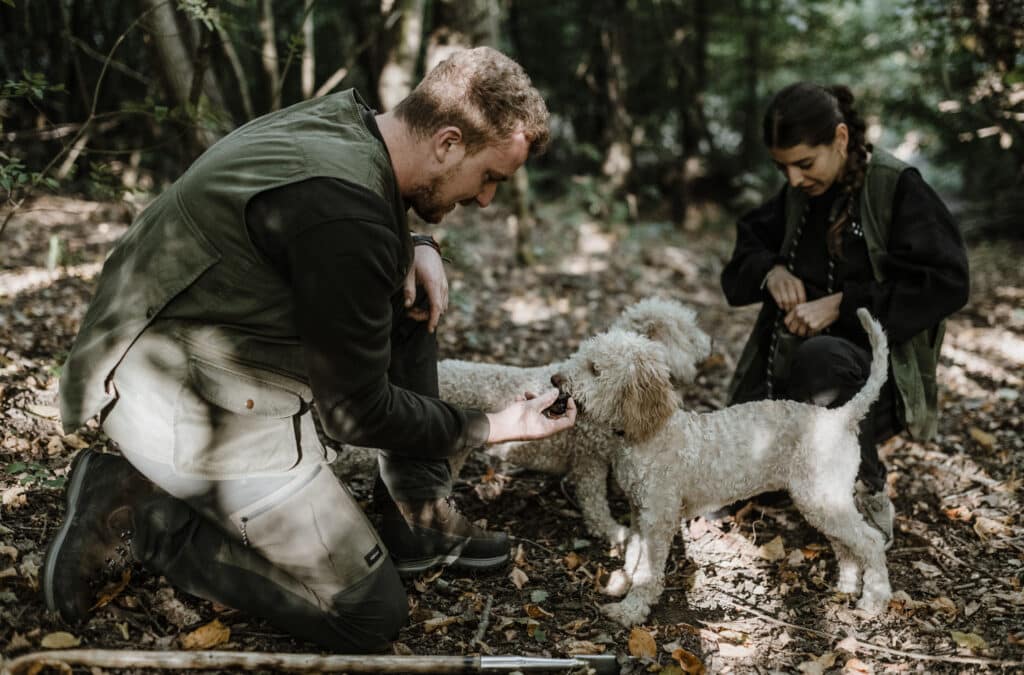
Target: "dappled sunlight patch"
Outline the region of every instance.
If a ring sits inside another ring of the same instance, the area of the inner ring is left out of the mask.
[[[512,323],[519,325],[548,320],[558,315],[568,314],[570,310],[570,304],[567,298],[544,298],[534,294],[523,296],[512,296],[502,304],[502,308],[507,312]]]
[[[52,285],[56,280],[66,277],[76,277],[88,280],[93,279],[100,271],[103,263],[88,263],[58,268],[52,271],[44,267],[23,267],[10,272],[0,272],[0,297],[12,297],[24,292],[35,291]]]

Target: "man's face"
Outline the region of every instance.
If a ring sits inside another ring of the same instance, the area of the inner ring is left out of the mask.
[[[493,200],[498,183],[505,181],[526,162],[529,152],[530,143],[523,133],[516,133],[503,142],[489,145],[472,155],[467,155],[459,144],[455,144],[438,173],[425,185],[415,190],[406,200],[420,218],[429,223],[438,223],[458,204],[468,206],[475,203],[483,209]]]

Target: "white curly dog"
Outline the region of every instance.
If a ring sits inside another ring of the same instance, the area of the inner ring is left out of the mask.
[[[677,410],[663,346],[636,335],[614,330],[587,340],[557,379],[577,402],[580,422],[619,431],[626,440],[602,457],[626,494],[631,508],[631,525],[622,569],[613,573],[604,591],[623,600],[603,606],[604,613],[627,627],[643,621],[663,590],[664,569],[673,536],[681,522],[766,491],[786,490],[806,521],[828,537],[839,562],[838,591],[855,594],[862,575],[863,587],[857,607],[874,615],[886,606],[891,594],[881,532],[867,523],[855,504],[855,481],[860,460],[857,426],[878,396],[887,375],[888,347],[882,327],[862,308],[857,314],[869,337],[873,351],[870,375],[864,387],[845,405],[834,410],[792,401],[770,400],[741,404],[708,414]]]
[[[590,531],[619,544],[625,543],[627,529],[616,522],[610,511],[607,496],[607,455],[624,445],[624,439],[606,427],[579,417],[574,427],[562,433],[540,440],[499,444],[488,448],[485,453],[524,468],[555,474],[570,474],[585,523]],[[697,326],[695,310],[675,301],[661,298],[646,298],[626,308],[609,330],[634,332],[663,346],[661,357],[667,367],[666,376],[673,386],[681,386],[694,381],[700,363],[711,354],[711,338]],[[443,360],[438,364],[440,398],[455,404],[490,411],[502,409],[525,392],[539,392],[551,388],[551,376],[569,366],[578,357],[574,356],[564,361],[537,367],[520,367],[455,360]],[[449,459],[454,474],[458,474],[469,452]]]

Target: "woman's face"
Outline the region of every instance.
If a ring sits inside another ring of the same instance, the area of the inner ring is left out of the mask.
[[[831,143],[809,146],[803,143],[787,148],[770,148],[770,152],[776,165],[785,176],[791,186],[802,190],[809,196],[819,196],[829,189],[837,179],[841,177],[846,164],[848,137],[848,127],[841,122],[836,128],[835,136]]]

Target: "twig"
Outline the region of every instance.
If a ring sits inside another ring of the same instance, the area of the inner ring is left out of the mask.
[[[479,657],[465,656],[322,655],[312,654],[214,651],[197,651],[191,652],[169,651],[80,649],[76,650],[57,650],[29,653],[0,664],[0,675],[19,675],[23,673],[38,672],[37,666],[81,665],[101,668],[193,669],[229,669],[301,672],[310,672],[393,673],[397,672],[420,673],[472,673],[480,671]]]
[[[733,596],[723,592],[731,599],[730,605],[735,609],[752,615],[774,624],[796,629],[835,641],[845,640],[852,640],[857,649],[880,652],[892,656],[898,656],[917,660],[950,662],[993,666],[998,667],[1019,667],[1024,666],[1024,661],[1001,660],[982,657],[967,657],[961,656],[925,654],[895,649],[851,638],[846,638],[826,632],[787,622],[748,606]]]
[[[558,554],[554,551],[532,540],[517,536],[514,540],[528,543],[535,547],[540,549],[546,552],[550,555],[554,557],[558,557]]]
[[[490,594],[487,595],[485,605],[482,611],[480,623],[473,639],[472,644],[478,644],[484,646],[483,639],[490,622],[490,616],[493,598]]]

